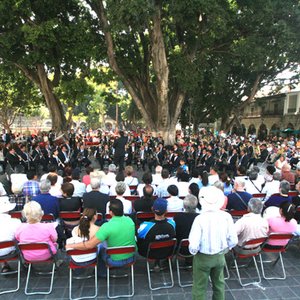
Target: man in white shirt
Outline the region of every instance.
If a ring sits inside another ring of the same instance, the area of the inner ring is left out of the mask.
[[[102,180],[102,183],[110,187],[111,186],[116,184],[116,178],[115,180],[116,174],[116,165],[114,164],[110,164],[108,167],[108,172],[104,177]]]
[[[262,191],[262,193],[266,193],[266,195],[264,199],[265,200],[269,199],[271,195],[278,193],[279,193],[281,175],[279,172],[275,172],[273,175],[273,180],[266,183],[263,188]]]
[[[152,177],[153,180],[152,181],[153,184],[157,186],[160,185],[163,179],[162,176],[162,170],[163,170],[162,166],[158,165],[158,167],[157,165],[155,169],[155,173]]]
[[[183,206],[183,200],[178,197],[178,187],[175,185],[170,185],[167,189],[168,192],[170,196],[171,197],[167,198],[168,203],[167,210],[169,212],[182,212],[184,207]]]
[[[57,173],[57,169],[55,165],[50,165],[49,168],[49,173],[43,174],[41,177],[40,181],[43,181],[47,179],[48,175],[57,175],[58,179],[57,177],[57,186],[60,187],[62,185],[63,181],[63,180],[62,176],[58,175]]]
[[[86,185],[83,183],[79,181],[80,177],[80,170],[77,168],[75,168],[72,172],[72,180],[71,182],[74,186],[74,190],[73,197],[78,197],[82,198],[83,195],[86,191]]]
[[[21,220],[12,218],[11,217],[8,213],[10,211],[14,209],[16,205],[16,203],[11,203],[10,204],[8,196],[3,196],[5,197],[0,197],[0,229],[1,227],[0,236],[0,240],[1,242],[6,241],[10,241],[14,240],[15,236],[15,233],[17,229],[21,224]],[[13,248],[5,248],[0,250],[0,258],[14,251],[15,250],[14,246]],[[8,264],[4,264],[1,268],[1,273],[6,273],[11,271],[10,267]]]
[[[256,198],[251,198],[248,203],[248,209],[249,213],[244,215],[244,216],[235,222],[234,226],[238,236],[238,244],[235,248],[235,251],[241,253],[245,251],[241,249],[241,246],[247,241],[258,238],[267,237],[269,228],[268,221],[261,216],[261,213],[263,208],[263,204],[261,200]],[[245,254],[250,253],[250,252],[247,249]],[[251,245],[252,248],[256,245]]]
[[[123,204],[123,213],[127,215],[131,214],[132,212],[132,205],[131,201],[125,199],[123,196],[126,190],[127,186],[124,182],[118,182],[115,188],[116,194],[116,199],[120,199]],[[110,202],[108,202],[106,208],[106,212],[108,215],[109,211],[109,208]]]
[[[233,220],[230,214],[220,209],[224,203],[224,195],[221,190],[213,186],[209,186],[199,191],[199,198],[202,209],[201,214],[195,218],[189,236],[189,252],[194,255],[193,262],[193,277],[192,300],[206,300],[206,290],[209,276],[211,279],[213,294],[213,299],[224,300],[225,296],[224,265],[225,267],[225,253],[236,245],[238,240],[234,225]]]
[[[209,178],[208,176],[209,185],[213,185],[216,182],[220,180],[219,177],[218,172],[216,167],[211,167],[210,169]]]
[[[167,190],[169,185],[171,185],[171,182],[169,177],[169,173],[168,169],[163,169],[161,173],[162,180],[160,184],[158,186],[156,190],[156,193],[159,198],[162,198],[170,196]]]

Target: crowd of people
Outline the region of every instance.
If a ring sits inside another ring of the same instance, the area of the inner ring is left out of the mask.
[[[225,255],[230,249],[241,250],[244,242],[256,238],[265,237],[274,232],[297,234],[300,214],[295,211],[300,204],[300,167],[298,163],[300,144],[294,137],[287,138],[275,137],[262,141],[249,137],[214,135],[205,133],[185,138],[178,136],[175,145],[165,145],[163,139],[144,132],[140,134],[126,133],[122,131],[115,135],[98,132],[94,137],[77,133],[72,130],[66,138],[57,138],[51,133],[40,138],[36,136],[19,137],[3,132],[0,156],[1,171],[0,180],[0,241],[15,239],[19,242],[48,242],[53,254],[62,248],[83,250],[98,247],[98,277],[106,277],[105,262],[115,267],[134,262],[134,254],[116,254],[108,257],[106,247],[137,245],[138,254],[146,258],[150,242],[169,240],[176,237],[178,244],[183,239],[189,239],[189,252],[194,255],[193,262],[186,260],[187,265],[193,264],[193,299],[205,299],[205,292],[209,276],[212,282],[215,299],[224,299],[224,277]],[[60,220],[61,211],[78,211],[82,213],[80,220]],[[71,257],[77,265],[97,259],[93,253],[84,257]],[[163,253],[158,253],[153,268],[157,272],[163,269]],[[143,221],[137,219],[137,212],[152,212],[154,217]],[[9,211],[22,211],[25,223],[11,217]],[[245,211],[245,215],[234,223],[230,211]],[[52,214],[56,223],[43,223],[42,216]],[[29,259],[44,260],[48,254],[40,252],[39,257],[32,257],[27,253]],[[0,257],[9,254],[16,249],[0,250]],[[4,263],[1,273],[9,272],[11,267]],[[101,213],[102,221],[97,221],[97,213]],[[166,218],[169,212],[176,214],[171,218]],[[267,247],[279,246],[274,242]],[[290,190],[297,191],[291,196]],[[142,172],[142,176],[135,176]]]

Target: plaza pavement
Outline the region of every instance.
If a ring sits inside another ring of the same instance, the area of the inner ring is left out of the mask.
[[[239,300],[282,299],[287,300],[296,299],[300,299],[300,253],[299,242],[297,241],[290,245],[286,253],[283,254],[287,277],[285,280],[271,280],[267,281],[263,279],[260,286],[251,285],[245,288],[241,287],[238,282],[235,269],[230,268],[230,279],[226,280],[225,290],[226,296],[226,300]],[[138,257],[135,266],[135,295],[131,299],[142,300],[156,300],[160,299],[165,300],[177,300],[191,299],[191,287],[181,288],[178,283],[175,265],[173,261],[173,269],[175,284],[173,288],[150,291],[148,285],[146,267],[146,262],[144,258]],[[53,290],[50,295],[42,295],[26,296],[24,293],[26,274],[26,269],[21,269],[21,283],[20,290],[17,292],[0,296],[0,300],[19,299],[68,299],[68,263],[65,254],[61,252],[60,257],[64,259],[64,263],[58,269],[55,274]],[[74,280],[74,297],[93,292],[93,279],[88,279],[84,280]],[[128,293],[128,278],[111,279],[112,287],[112,293]],[[47,289],[49,282],[49,276],[33,275],[31,283],[33,288]],[[11,287],[15,283],[16,275],[0,276],[0,292],[5,288]],[[106,292],[106,279],[98,279],[98,294],[97,299],[107,299]],[[167,271],[157,273],[152,273],[154,277],[154,284],[160,284],[169,279]],[[241,271],[241,275],[244,280],[250,279],[254,277],[255,271],[254,266],[251,265]],[[274,267],[267,267],[268,274],[276,274],[280,269],[279,263]],[[183,276],[183,280],[191,280],[191,271],[182,270]],[[212,293],[210,285],[207,294],[207,299],[211,299]]]

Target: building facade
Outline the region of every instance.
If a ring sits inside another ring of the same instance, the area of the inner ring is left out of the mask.
[[[242,112],[241,120],[242,128],[238,128],[235,124],[230,131],[233,133],[254,134],[261,139],[269,135],[279,135],[283,130],[290,129],[296,131],[300,129],[300,91],[295,91],[293,92],[285,93],[264,97],[254,99]]]

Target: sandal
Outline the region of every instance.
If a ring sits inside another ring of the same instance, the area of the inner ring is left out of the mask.
[[[12,271],[11,267],[8,265],[4,265],[1,270],[1,273],[4,274],[8,273]]]

